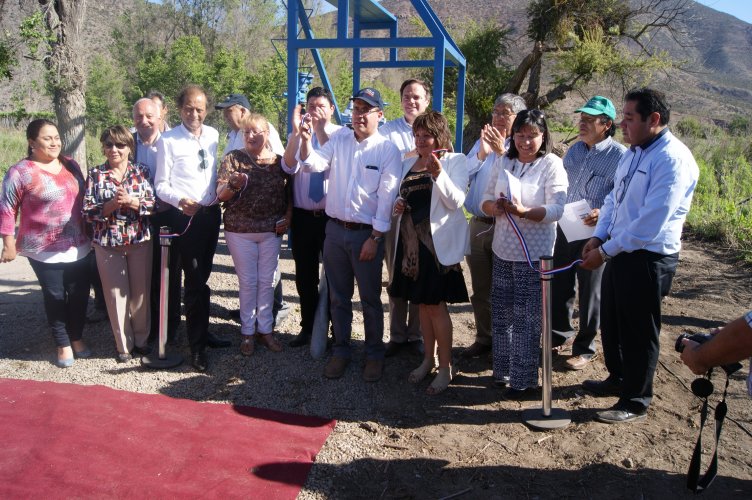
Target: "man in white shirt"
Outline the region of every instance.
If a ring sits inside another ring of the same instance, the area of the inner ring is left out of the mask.
[[[378,91],[372,88],[362,88],[354,97],[352,129],[343,128],[328,136],[323,128],[325,124],[320,120],[315,134],[324,145],[316,152],[311,141],[313,121],[310,116],[304,118],[302,123],[298,107],[292,117],[293,130],[285,155],[285,163],[290,165],[299,160],[305,170],[316,172],[329,172],[329,183],[326,201],[326,212],[330,219],[327,224],[323,255],[324,265],[328,280],[331,304],[330,308],[335,338],[333,354],[324,371],[326,378],[338,378],[342,376],[350,360],[350,340],[352,328],[352,296],[356,279],[363,309],[365,337],[366,363],[362,378],[369,382],[378,381],[382,377],[384,352],[383,333],[384,314],[380,297],[382,264],[384,253],[384,235],[389,229],[401,166],[400,150],[378,132],[378,123],[382,116],[384,104]]]
[[[164,133],[157,144],[157,166],[155,185],[157,196],[170,207],[164,214],[173,232],[181,235],[172,240],[176,257],[181,263],[185,278],[184,302],[186,309],[187,330],[192,356],[192,364],[196,370],[202,372],[207,369],[208,361],[205,349],[213,340],[216,347],[224,346],[230,342],[210,338],[208,330],[210,313],[210,290],[207,284],[211,271],[218,238],[221,215],[219,206],[216,202],[216,168],[218,137],[217,130],[203,124],[207,111],[208,100],[203,89],[195,85],[187,85],[177,98],[182,124]]]
[[[392,120],[379,127],[379,133],[384,136],[399,148],[402,158],[416,156],[412,124],[416,117],[425,111],[430,103],[430,92],[426,83],[418,79],[408,79],[400,86],[401,105],[403,112],[403,117]],[[386,348],[387,357],[397,354],[402,348],[407,347],[414,354],[422,356],[424,351],[419,319],[419,305],[411,304],[400,298],[389,297],[390,325],[390,339]],[[396,236],[393,229],[386,234],[386,262],[390,280],[392,275],[393,252],[395,247],[394,240]]]
[[[310,342],[317,306],[319,301],[319,258],[323,250],[328,218],[326,214],[326,194],[328,185],[327,172],[310,172],[299,168],[294,174],[292,187],[294,204],[291,227],[292,251],[296,269],[295,280],[300,301],[301,315],[301,332],[289,343],[291,347],[303,346]],[[311,116],[314,133],[312,137],[312,146],[317,151],[328,138],[341,127],[330,122],[334,109],[334,99],[330,91],[322,87],[314,87],[308,93],[306,99],[306,112]],[[327,137],[316,137],[315,130],[322,130]],[[324,123],[323,127],[319,127],[320,121]]]
[[[245,140],[241,125],[245,117],[251,112],[249,100],[242,94],[229,94],[222,103],[215,104],[215,109],[222,110],[224,119],[230,130],[227,135],[227,142],[223,152],[222,157],[231,151],[245,148]],[[273,315],[275,327],[285,319],[289,312],[289,305],[284,302],[281,275],[278,267],[274,275],[276,283],[274,293]],[[274,154],[284,155],[284,149],[278,132],[269,121],[269,144]],[[240,309],[230,311],[230,317],[240,320]]]
[[[227,135],[227,143],[222,154],[222,158],[230,151],[244,148],[245,144],[243,132],[240,128],[244,117],[250,113],[251,106],[249,101],[244,94],[231,94],[226,97],[224,101],[215,105],[215,109],[222,110],[224,118],[230,130]],[[280,155],[284,154],[285,149],[282,143],[278,132],[271,122],[269,122],[269,144],[274,153]]]

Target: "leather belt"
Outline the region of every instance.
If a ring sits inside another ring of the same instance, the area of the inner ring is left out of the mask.
[[[325,210],[321,209],[315,210],[309,210],[301,208],[296,207],[295,206],[293,210],[313,217],[325,217],[327,216]]]
[[[495,222],[495,218],[491,217],[485,217],[473,216],[473,219],[480,222],[484,223],[488,225],[493,225]]]
[[[339,219],[331,217],[330,220],[343,227],[348,230],[372,230],[372,225],[363,223],[343,221]]]

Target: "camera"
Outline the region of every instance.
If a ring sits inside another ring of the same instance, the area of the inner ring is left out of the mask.
[[[685,347],[682,341],[686,339],[693,341],[699,344],[702,344],[708,340],[712,339],[713,335],[706,333],[696,333],[692,334],[688,333],[682,333],[677,338],[675,344],[675,351],[681,353]],[[720,367],[726,372],[727,375],[731,375],[743,367],[740,363],[731,363]]]

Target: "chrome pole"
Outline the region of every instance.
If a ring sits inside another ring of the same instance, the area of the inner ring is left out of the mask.
[[[553,275],[541,274],[541,281],[542,305],[542,348],[543,352],[542,361],[542,393],[543,415],[548,418],[551,413],[552,371],[552,342],[551,319],[551,282]],[[550,271],[553,267],[553,257],[540,257],[540,268],[542,272]]]
[[[160,263],[161,267],[160,274],[159,320],[159,338],[158,342],[159,358],[163,360],[166,358],[166,348],[168,325],[168,307],[169,285],[169,251],[172,239],[166,236],[170,234],[171,228],[163,225],[160,229],[160,248],[161,254]]]

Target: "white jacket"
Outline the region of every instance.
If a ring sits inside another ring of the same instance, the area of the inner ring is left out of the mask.
[[[463,208],[469,177],[466,163],[467,159],[465,155],[460,153],[447,153],[441,160],[442,170],[434,182],[432,189],[430,209],[430,227],[434,245],[439,262],[446,267],[461,262],[469,251],[469,228],[464,213]],[[403,160],[401,181],[408,173],[418,158],[414,157]],[[397,218],[396,234],[399,234],[401,216]],[[395,236],[393,257],[396,255],[396,246],[400,239]]]

